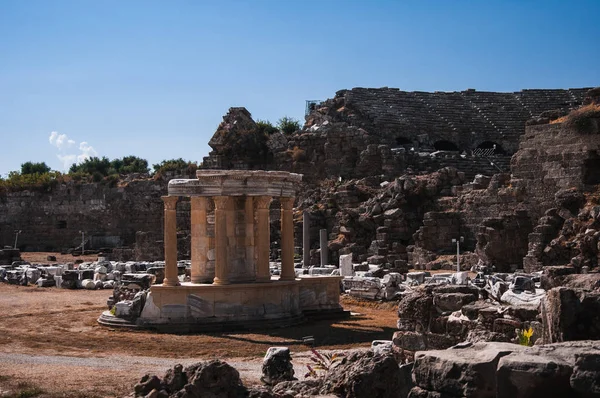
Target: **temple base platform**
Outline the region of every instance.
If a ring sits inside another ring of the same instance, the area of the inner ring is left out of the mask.
[[[144,329],[152,329],[164,332],[182,333],[201,332],[233,331],[287,327],[301,323],[307,319],[337,319],[349,316],[349,312],[343,310],[339,302],[341,276],[302,276],[290,281],[281,281],[275,278],[266,283],[240,283],[224,285],[184,283],[175,287],[156,285],[151,287],[140,315],[134,322],[119,318],[106,311],[98,318],[99,323],[106,326]]]

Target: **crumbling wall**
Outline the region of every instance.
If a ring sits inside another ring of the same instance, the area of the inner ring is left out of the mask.
[[[387,88],[373,89],[356,88],[337,92],[334,98],[326,100],[311,111],[302,130],[286,137],[269,138],[266,144],[270,155],[265,157],[263,144],[258,150],[232,152],[226,143],[237,142],[228,138],[232,132],[238,132],[241,138],[248,137],[247,131],[256,131],[254,122],[245,108],[231,108],[211,140],[212,153],[204,160],[203,167],[244,168],[257,168],[285,170],[305,174],[305,181],[315,181],[325,178],[362,178],[373,175],[383,175],[387,178],[394,178],[406,171],[432,172],[444,167],[454,167],[471,179],[477,174],[492,174],[508,171],[510,156],[517,150],[519,138],[524,132],[525,122],[543,111],[556,110],[561,114],[582,104],[586,89],[552,90],[528,90],[512,93],[479,92],[474,90],[459,92],[408,92]]]
[[[127,246],[134,244],[136,231],[154,231],[162,235],[163,204],[160,197],[167,192],[166,181],[147,179],[131,182],[122,186],[111,186],[99,183],[81,184],[73,182],[60,185],[48,192],[25,191],[5,193],[0,196],[0,244],[13,246],[14,240],[14,230],[22,230],[18,238],[18,248],[27,251],[57,251],[81,245],[81,231],[85,231],[85,236],[107,236],[120,237],[121,244]],[[178,222],[181,229],[189,229],[189,211],[180,211],[178,215]],[[186,206],[182,201],[179,206]]]

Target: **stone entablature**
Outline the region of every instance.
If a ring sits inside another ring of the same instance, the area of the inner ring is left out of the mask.
[[[197,170],[197,179],[174,179],[168,182],[168,191],[170,196],[240,196],[244,195],[251,196],[295,197],[297,187],[302,180],[302,175],[293,173],[278,171],[227,170],[205,170]]]

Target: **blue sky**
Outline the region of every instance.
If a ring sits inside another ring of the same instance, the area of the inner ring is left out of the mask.
[[[1,139],[0,176],[28,161],[44,161],[54,169],[62,170],[65,164],[91,153],[114,158],[133,154],[148,159],[151,164],[164,159],[179,158],[198,161],[210,151],[207,143],[230,106],[245,106],[256,119],[276,120],[285,115],[303,119],[305,100],[331,98],[337,90],[355,87],[397,87],[404,90],[445,91],[463,90],[514,91],[526,88],[562,88],[600,85],[600,1],[525,1],[426,1],[278,0],[232,1],[122,1],[0,0],[0,135]]]

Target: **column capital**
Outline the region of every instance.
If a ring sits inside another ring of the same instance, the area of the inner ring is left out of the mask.
[[[256,196],[255,198],[254,196],[254,201],[256,204],[256,208],[259,209],[269,209],[270,205],[272,201],[272,197],[270,196]]]
[[[295,198],[293,197],[280,197],[279,199],[283,210],[293,210],[293,206]]]
[[[166,210],[176,210],[176,205],[180,197],[176,196],[162,196],[161,199],[163,200],[164,204]]]
[[[213,199],[215,206],[215,210],[223,210],[227,209],[228,206],[231,201],[232,197],[228,196],[214,196]]]

